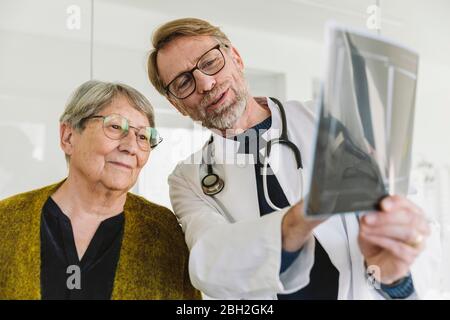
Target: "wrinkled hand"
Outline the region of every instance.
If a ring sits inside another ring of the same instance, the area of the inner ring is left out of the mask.
[[[410,267],[418,255],[424,250],[426,238],[430,235],[430,229],[424,214],[420,208],[404,197],[400,196],[388,196],[381,203],[381,207],[382,211],[371,212],[361,218],[360,229],[358,239],[359,245],[367,266],[375,266],[379,268],[380,274],[374,274],[376,280],[384,284],[390,284],[404,277],[408,274]]]

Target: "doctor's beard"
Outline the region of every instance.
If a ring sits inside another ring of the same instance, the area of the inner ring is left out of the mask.
[[[242,82],[238,84],[238,88],[231,87],[228,82],[223,83],[220,87],[216,88],[205,96],[200,105],[199,116],[203,126],[208,128],[221,130],[232,129],[238,120],[242,115],[246,109],[248,93],[249,92],[247,84],[242,73],[241,76]],[[226,87],[234,93],[235,98],[232,102],[225,103],[219,108],[213,110],[209,113],[206,112],[206,107],[211,103],[211,99],[214,97]]]

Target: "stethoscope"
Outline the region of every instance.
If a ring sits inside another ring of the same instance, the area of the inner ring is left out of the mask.
[[[303,169],[303,166],[300,151],[294,143],[289,140],[287,130],[287,122],[284,108],[281,102],[275,98],[271,97],[270,98],[278,107],[280,113],[282,126],[281,129],[281,134],[279,138],[274,138],[267,142],[266,147],[266,154],[264,158],[263,169],[263,188],[266,201],[273,210],[282,210],[272,202],[268,193],[267,178],[268,159],[273,145],[278,144],[284,144],[293,151],[295,157],[297,169]],[[202,189],[205,195],[213,197],[222,191],[225,185],[224,180],[213,172],[214,158],[214,151],[213,136],[211,136],[207,144],[207,173],[201,181]],[[302,195],[303,189],[303,181],[302,170],[299,170],[300,174],[300,195]]]

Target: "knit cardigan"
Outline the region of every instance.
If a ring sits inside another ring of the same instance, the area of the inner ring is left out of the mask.
[[[188,271],[188,251],[181,228],[172,212],[166,208],[152,203],[139,196],[128,193],[124,209],[125,222],[121,249],[114,280],[112,299],[201,299],[200,292],[193,288],[190,282]],[[0,299],[41,299],[41,284],[40,280],[41,262],[41,251],[40,230],[42,210],[46,200],[60,187],[63,182],[18,195],[0,201]]]

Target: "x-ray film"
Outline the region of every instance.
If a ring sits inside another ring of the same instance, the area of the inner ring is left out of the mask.
[[[336,25],[329,25],[327,31],[327,61],[326,74],[318,103],[318,112],[317,137],[309,192],[306,198],[306,212],[308,216],[315,216],[377,209],[380,200],[387,195],[393,194],[406,195],[408,191],[409,181],[418,61],[417,53],[382,37],[376,35],[353,30]]]

